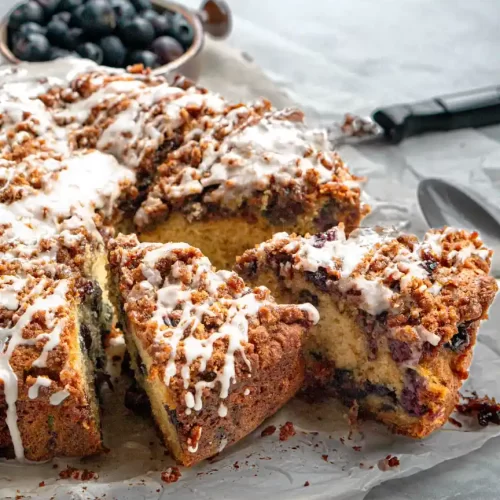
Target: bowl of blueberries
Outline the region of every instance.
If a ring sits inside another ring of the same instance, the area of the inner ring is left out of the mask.
[[[7,61],[15,64],[22,61],[35,62],[51,61],[63,57],[74,56],[92,60],[97,63],[112,67],[125,68],[130,65],[141,64],[156,74],[164,74],[175,71],[194,79],[198,77],[200,69],[199,55],[203,46],[205,32],[216,38],[225,38],[231,30],[231,14],[224,0],[204,0],[197,13],[169,0],[29,0],[12,9],[0,26],[0,52]]]

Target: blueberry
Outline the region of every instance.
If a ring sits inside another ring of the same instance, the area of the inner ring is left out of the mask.
[[[446,343],[445,347],[455,352],[460,352],[464,348],[468,346],[470,342],[470,336],[468,331],[469,323],[463,323],[458,326],[458,331],[450,340],[450,342]]]
[[[14,55],[22,60],[34,62],[45,61],[49,59],[50,55],[50,45],[47,39],[44,35],[37,33],[31,33],[18,38],[15,43],[13,49]]]
[[[171,17],[167,16],[167,15],[155,13],[157,15],[151,17],[150,21],[155,31],[155,36],[158,37],[165,35],[171,35],[172,31],[172,22]],[[145,12],[150,12],[149,10]]]
[[[130,65],[138,64],[142,64],[146,67],[153,68],[158,66],[158,61],[157,57],[153,52],[146,50],[135,50],[130,53],[127,59],[127,64]]]
[[[101,39],[99,43],[103,53],[103,64],[113,67],[123,67],[125,60],[127,52],[125,47],[120,39],[117,36],[111,35]]]
[[[71,55],[75,55],[75,53],[69,51],[58,47],[52,47],[50,53],[49,60],[53,60],[64,57],[67,57]]]
[[[76,49],[77,46],[82,44],[85,40],[83,29],[75,27],[73,28],[68,28],[63,35],[60,45],[61,47],[71,51]]]
[[[76,52],[82,57],[89,59],[96,62],[97,64],[101,64],[103,60],[103,52],[101,48],[97,45],[90,42],[80,45],[76,48]]]
[[[58,10],[59,6],[60,0],[36,0],[37,2],[42,8],[44,12],[45,18],[48,22],[49,21],[52,15]]]
[[[82,5],[85,1],[86,0],[60,0],[59,5],[58,7],[60,11],[67,11],[71,12],[75,10],[78,7]]]
[[[80,5],[71,12],[71,16],[68,24],[72,27],[76,27],[83,28],[82,17],[85,6],[84,5]]]
[[[59,20],[63,22],[68,25],[70,21],[71,17],[71,13],[66,11],[56,13],[52,18],[51,21],[55,20]]]
[[[153,19],[160,15],[160,14],[153,9],[148,9],[141,12],[140,13],[140,17],[141,17],[148,20],[148,21],[152,23]]]
[[[33,22],[39,24],[44,24],[44,12],[41,6],[35,1],[31,0],[31,1],[21,5],[12,12],[9,17],[9,28],[14,30],[18,28],[21,24],[29,22]]]
[[[30,33],[38,33],[44,35],[46,34],[46,28],[36,23],[32,22],[28,22],[26,23],[21,25],[17,33],[18,34],[22,36],[22,35],[26,35]]]
[[[152,5],[150,0],[131,0],[132,5],[133,5],[137,12],[141,12],[152,8]]]
[[[116,26],[116,18],[112,6],[105,0],[91,0],[86,3],[81,15],[82,27],[88,34],[97,37],[104,36],[112,33]]]
[[[124,20],[133,18],[137,14],[135,9],[133,5],[127,0],[110,0],[110,4],[113,9],[115,13],[117,20],[124,21]]]
[[[64,39],[68,30],[68,25],[59,19],[55,18],[48,23],[47,27],[47,31],[46,35],[50,43],[54,45],[64,45]]]
[[[154,39],[155,35],[154,29],[150,22],[143,18],[137,16],[134,18],[126,21],[120,25],[120,37],[124,42],[127,45],[134,48],[144,48],[149,46]]]
[[[184,52],[183,48],[178,41],[171,37],[167,36],[161,36],[154,41],[151,47],[153,51],[157,56],[160,64],[166,64],[180,57]]]
[[[180,14],[176,14],[173,18],[172,23],[172,36],[177,40],[186,48],[190,47],[193,41],[194,37],[194,29],[184,16]]]

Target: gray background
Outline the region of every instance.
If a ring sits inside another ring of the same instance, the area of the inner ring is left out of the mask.
[[[234,16],[234,30],[227,43],[251,56],[271,79],[307,112],[310,121],[328,123],[349,111],[368,112],[380,105],[429,97],[440,94],[500,83],[500,2],[496,0],[467,1],[456,0],[229,0]],[[401,177],[401,163],[416,169],[432,160],[436,166],[442,166],[441,176],[452,176],[460,168],[471,181],[499,188],[500,147],[495,139],[500,136],[498,127],[491,127],[487,131],[450,134],[444,139],[413,140],[400,147],[367,147],[359,149],[362,154],[383,165],[390,166],[394,175]],[[495,439],[470,455],[444,463],[428,471],[378,486],[365,497],[369,500],[390,499],[491,499],[500,497],[500,439]],[[0,0],[0,14],[4,14],[15,3],[11,0]],[[490,195],[497,203],[500,198],[498,190],[493,189]],[[188,5],[196,7],[199,0],[185,0]],[[408,179],[408,185],[413,186],[416,179]]]

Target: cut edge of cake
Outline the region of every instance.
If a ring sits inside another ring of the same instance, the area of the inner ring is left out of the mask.
[[[424,437],[446,422],[458,399],[458,390],[467,377],[480,320],[484,320],[498,289],[495,279],[488,275],[492,251],[485,247],[476,233],[449,228],[429,231],[422,241],[391,229],[357,229],[348,238],[340,225],[324,233],[303,237],[282,233],[246,252],[237,260],[236,271],[251,284],[258,283],[269,287],[277,300],[289,303],[311,302],[318,307],[321,319],[308,336],[307,346],[308,386],[305,393],[334,394],[348,404],[357,401],[361,409],[387,425],[395,431],[413,437]]]

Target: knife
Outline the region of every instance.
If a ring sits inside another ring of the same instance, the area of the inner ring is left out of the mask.
[[[369,117],[364,117],[347,114],[342,124],[336,124],[328,130],[330,138],[335,145],[382,138],[391,143],[396,144],[409,137],[432,131],[445,131],[464,128],[475,128],[500,123],[500,86],[490,87],[447,95],[409,104],[400,104],[392,105],[378,109]]]

